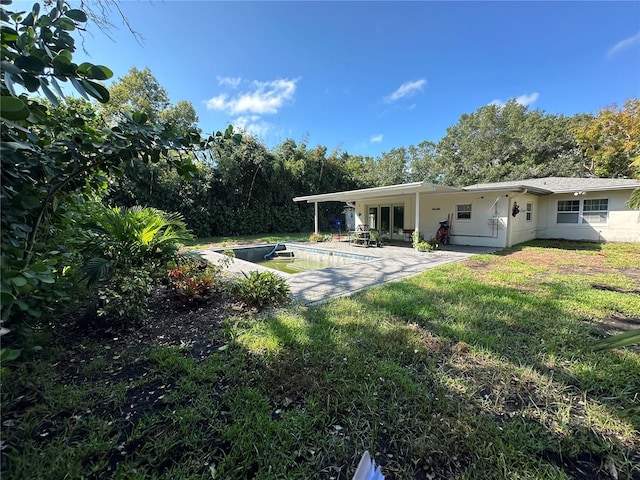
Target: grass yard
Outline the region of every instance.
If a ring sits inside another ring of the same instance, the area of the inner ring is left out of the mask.
[[[45,352],[14,369],[2,384],[2,477],[16,479],[108,478],[129,479],[350,479],[364,450],[369,450],[380,464],[387,479],[640,479],[640,350],[636,347],[594,354],[589,347],[601,337],[640,325],[640,245],[534,242],[496,254],[480,256],[313,308],[294,306],[267,314],[253,314],[223,301],[188,310],[158,305],[141,331],[78,335],[56,330]]]
[[[312,233],[277,233],[273,234],[266,234],[237,237],[219,237],[197,238],[190,242],[187,249],[200,249],[214,246],[223,248],[227,246],[249,244],[274,243],[288,241],[307,241]]]

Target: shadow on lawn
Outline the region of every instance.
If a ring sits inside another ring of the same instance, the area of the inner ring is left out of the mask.
[[[633,392],[640,391],[640,379],[637,375],[637,362],[613,352],[595,354],[578,346],[589,345],[591,338],[585,339],[585,326],[551,299],[512,288],[505,288],[470,280],[458,288],[440,288],[429,290],[417,287],[411,283],[398,283],[388,285],[384,301],[377,301],[374,294],[366,299],[373,309],[391,314],[408,322],[414,322],[453,344],[454,352],[457,345],[467,345],[487,351],[501,362],[505,360],[514,368],[528,368],[549,382],[549,388],[567,392],[579,401],[568,413],[577,418],[570,423],[570,435],[581,440],[584,445],[601,445],[601,452],[581,452],[583,459],[585,454],[600,454],[616,446],[612,443],[607,447],[587,428],[581,425],[585,415],[584,402],[593,402],[601,405],[602,414],[632,425],[636,432],[640,427],[638,409],[633,407]],[[531,392],[531,385],[513,377],[513,373],[503,371],[493,363],[484,364],[482,359],[479,363],[456,368],[469,378],[480,378],[478,393],[495,406],[497,402],[504,402],[501,415],[531,402],[544,405],[553,416],[558,398],[547,397],[543,392]],[[574,291],[563,286],[549,283],[557,295],[574,295]],[[579,362],[578,356],[582,356],[584,368],[578,368],[578,372],[570,372],[566,365]],[[494,393],[483,391],[482,380],[494,380]],[[637,442],[629,453],[640,459]],[[553,365],[546,361],[547,355],[553,357]],[[576,478],[592,478],[583,473]],[[489,412],[496,413],[496,408],[489,408]],[[636,466],[635,475],[640,475]],[[599,371],[598,364],[604,365]]]
[[[174,341],[112,361],[127,367],[126,375],[116,372],[102,389],[93,391],[108,397],[120,388],[121,396],[84,400],[93,411],[69,409],[67,425],[54,418],[48,432],[33,429],[38,442],[31,459],[41,459],[43,444],[48,443],[49,458],[63,450],[85,478],[210,478],[285,478],[350,479],[363,451],[367,448],[383,466],[387,480],[449,478],[560,478],[557,468],[573,479],[612,479],[605,466],[610,455],[617,460],[619,478],[640,478],[639,463],[638,441],[617,442],[612,431],[590,428],[586,404],[596,404],[596,412],[614,426],[625,421],[637,431],[640,425],[631,395],[640,389],[636,358],[612,352],[597,355],[579,348],[590,340],[584,326],[552,299],[568,298],[577,292],[551,280],[540,294],[468,280],[451,283],[445,270],[430,273],[430,281],[422,285],[421,278],[392,284],[317,308],[301,308],[237,321],[240,326],[230,342],[227,330],[233,330],[233,323],[202,316],[196,318],[215,327],[197,331],[197,342],[182,347],[182,332],[193,315],[187,310],[174,326],[153,332],[163,338],[170,335]],[[65,425],[77,427],[83,438],[70,437],[72,449],[62,450],[63,432],[55,433]],[[79,371],[78,381],[64,386],[59,395],[81,394],[81,383],[93,380]],[[116,358],[117,339],[100,344],[100,358]],[[34,401],[33,409],[48,412],[49,397]],[[90,442],[98,436],[103,437],[95,448]],[[28,447],[27,441],[13,452]]]
[[[369,449],[383,466],[388,478],[494,477],[501,471],[503,479],[517,476],[554,477],[554,467],[563,470],[568,477],[584,479],[613,478],[605,467],[608,456],[626,460],[626,478],[640,478],[640,471],[629,466],[640,459],[637,445],[619,446],[609,432],[594,432],[585,422],[585,402],[599,402],[601,414],[639,429],[637,412],[626,410],[632,397],[622,398],[613,392],[633,389],[633,384],[619,385],[623,381],[635,382],[630,367],[610,352],[607,374],[571,373],[561,364],[576,361],[576,345],[584,344],[584,329],[550,299],[469,280],[459,288],[427,290],[408,282],[389,284],[383,290],[334,303],[336,309],[309,309],[303,314],[304,336],[278,317],[267,322],[267,330],[282,343],[282,351],[263,360],[261,381],[256,386],[267,396],[274,412],[303,411],[315,418],[311,427],[322,437],[330,439],[325,450],[298,457],[300,461],[316,463],[321,468],[318,478],[348,478],[363,449]],[[596,356],[585,351],[585,364],[596,363]],[[543,359],[550,352],[559,365],[551,366]],[[313,441],[302,449],[313,450]],[[358,322],[348,319],[357,312]],[[479,350],[489,355],[473,354]]]

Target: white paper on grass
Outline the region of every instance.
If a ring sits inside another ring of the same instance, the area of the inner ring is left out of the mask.
[[[357,469],[354,475],[352,480],[384,480],[384,477],[379,466],[377,468],[375,462],[371,457],[368,451],[365,451],[360,461]]]

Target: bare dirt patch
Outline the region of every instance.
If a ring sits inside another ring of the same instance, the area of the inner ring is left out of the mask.
[[[617,271],[606,264],[606,254],[599,252],[588,256],[581,252],[547,249],[549,250],[525,249],[510,253],[501,258],[511,261],[518,261],[541,268],[545,268],[551,273],[574,274],[597,273],[603,273],[613,272]]]

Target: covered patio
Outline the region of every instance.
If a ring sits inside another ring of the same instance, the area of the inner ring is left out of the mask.
[[[323,202],[342,202],[356,210],[355,227],[366,225],[377,230],[384,236],[388,235],[389,240],[411,240],[406,235],[413,230],[421,231],[421,215],[420,208],[421,198],[431,195],[455,194],[461,192],[462,189],[424,182],[415,182],[404,184],[332,193],[294,197],[295,202],[305,201],[314,204],[314,232],[319,234],[319,226],[318,203]]]

